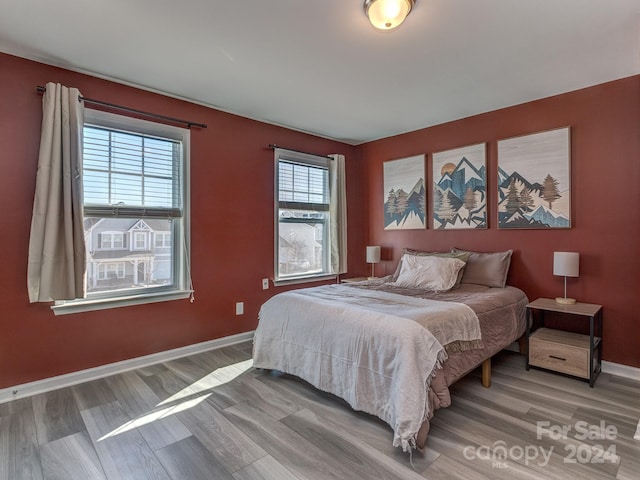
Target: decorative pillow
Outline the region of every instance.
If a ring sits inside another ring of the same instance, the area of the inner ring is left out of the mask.
[[[426,256],[404,255],[401,268],[397,279],[394,284],[401,287],[423,289],[435,291],[449,291],[455,284],[458,273],[464,266],[465,262],[459,259],[433,256]]]
[[[486,286],[503,288],[505,287],[512,254],[512,250],[508,250],[503,252],[488,253],[472,252],[452,248],[451,252],[457,253],[464,252],[469,253],[470,255],[463,273],[461,283],[466,284],[477,284]]]
[[[432,252],[420,251],[407,248],[403,248],[403,254],[391,279],[392,282],[396,281],[400,272],[402,265],[402,261],[405,256],[432,256],[446,258],[458,258],[466,263],[471,253],[461,251],[456,253],[452,252]],[[453,286],[457,286],[460,284],[463,275],[464,267],[459,270],[455,285]]]

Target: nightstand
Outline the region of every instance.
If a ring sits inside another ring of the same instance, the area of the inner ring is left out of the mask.
[[[571,305],[558,304],[554,299],[540,298],[527,305],[527,321],[526,336],[528,340],[527,371],[531,367],[554,371],[583,379],[592,387],[601,370],[603,309],[601,305],[577,302]],[[558,329],[547,328],[543,325],[545,312],[553,312],[576,317],[589,321],[589,335],[582,335]],[[539,327],[534,332],[530,332],[534,311],[538,313]]]
[[[343,283],[353,283],[365,281],[369,279],[368,277],[353,277],[351,278],[346,278],[340,279],[340,282]]]

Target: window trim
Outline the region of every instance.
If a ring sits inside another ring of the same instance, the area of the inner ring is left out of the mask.
[[[173,241],[171,248],[175,248],[176,253],[173,257],[173,269],[175,280],[174,284],[170,286],[161,286],[138,290],[134,293],[116,296],[105,294],[97,293],[83,299],[57,301],[50,307],[56,315],[61,315],[113,308],[189,298],[193,293],[190,276],[190,193],[191,189],[190,180],[190,131],[187,129],[92,109],[85,108],[85,124],[108,128],[181,141],[183,158],[182,173],[182,228],[177,227],[177,222],[172,222],[174,230]],[[147,247],[151,240],[146,238]],[[91,216],[89,212],[84,216]],[[150,213],[153,217],[153,212],[145,212]]]
[[[311,223],[320,223],[324,225],[324,238],[325,254],[323,270],[319,272],[281,277],[279,276],[280,218],[279,214],[281,209],[279,195],[279,171],[280,161],[315,167],[327,168],[327,207],[312,203],[288,201],[282,202],[295,209],[302,207],[309,210],[314,210],[329,213],[328,203],[331,197],[329,176],[330,172],[329,163],[331,159],[310,154],[282,149],[274,149],[274,156],[274,272],[273,282],[275,286],[299,284],[337,279],[337,274],[331,273],[330,244],[330,218],[328,217],[324,220],[317,220],[310,219]],[[293,219],[291,223],[296,223]]]

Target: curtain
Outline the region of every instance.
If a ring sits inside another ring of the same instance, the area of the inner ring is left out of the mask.
[[[85,247],[83,225],[82,158],[83,105],[79,100],[80,94],[79,90],[48,82],[43,98],[43,115],[29,247],[27,282],[30,302],[48,302],[56,300],[67,300],[85,297],[86,287]]]
[[[337,274],[341,274],[347,272],[347,217],[346,194],[345,161],[345,155],[335,154],[330,156],[333,160],[329,162],[330,192],[330,228],[331,250],[331,263],[332,273]]]

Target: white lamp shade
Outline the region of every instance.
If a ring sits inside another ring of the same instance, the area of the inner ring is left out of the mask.
[[[367,246],[366,249],[366,259],[367,263],[379,263],[381,259],[381,247],[379,246]]]
[[[579,277],[579,253],[575,252],[554,252],[553,274],[557,276],[574,277]]]

